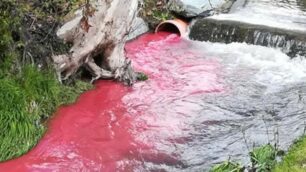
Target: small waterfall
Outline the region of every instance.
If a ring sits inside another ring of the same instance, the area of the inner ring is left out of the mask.
[[[258,45],[262,45],[264,46],[276,48],[280,48],[282,51],[283,52],[287,54],[291,57],[294,57],[298,55],[305,56],[306,54],[306,41],[298,40],[293,38],[288,35],[275,34],[268,32],[262,32],[257,30],[255,31],[254,32],[254,37],[253,44]]]
[[[306,34],[299,31],[292,31],[260,25],[256,25],[226,20],[218,20],[206,18],[197,20],[191,27],[190,32],[190,38],[194,40],[216,42],[230,43],[233,42],[244,42],[250,44],[260,45],[270,47],[277,48],[291,57],[294,57],[298,55],[305,56],[306,54]]]

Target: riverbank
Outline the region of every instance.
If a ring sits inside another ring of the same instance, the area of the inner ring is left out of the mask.
[[[306,171],[306,136],[303,136],[294,143],[289,150],[287,154],[283,157],[282,161],[277,164],[273,170],[275,172],[302,172]]]
[[[31,36],[19,34],[19,27],[11,28],[14,24],[9,22],[20,19],[9,18],[11,11],[3,15],[7,18],[1,18],[1,30],[3,34],[0,40],[3,40],[0,44],[1,53],[0,82],[3,83],[0,87],[0,96],[1,100],[0,105],[1,113],[0,130],[2,134],[0,138],[1,154],[0,161],[10,159],[21,155],[34,146],[41,137],[46,129],[46,122],[57,107],[61,105],[73,102],[80,93],[85,90],[92,88],[88,84],[72,79],[68,85],[62,85],[58,82],[54,72],[47,62],[46,57],[53,53],[64,51],[65,47],[52,45],[60,40],[55,40],[54,31],[57,24],[53,21],[58,21],[51,18],[49,22],[45,23],[43,18],[38,16],[34,17],[30,14],[26,20],[29,27],[27,31]],[[306,144],[303,138],[293,146],[282,162],[278,164],[276,158],[283,151],[280,151],[272,145],[267,145],[254,149],[250,154],[251,160],[254,166],[262,171],[270,171],[273,169],[280,171],[304,171],[304,164],[305,160],[304,156]],[[239,171],[245,168],[236,163],[226,162],[224,166],[229,166],[233,170]],[[148,12],[148,16],[163,20],[168,18],[162,13],[154,15],[154,11]],[[168,77],[160,83],[166,83],[171,75],[163,75]],[[29,42],[24,42],[25,38],[34,38]],[[111,125],[114,119],[113,113],[109,113],[111,117]],[[155,5],[165,8],[158,1]],[[250,109],[251,116],[257,110]],[[233,103],[234,110],[240,107],[234,105],[239,103]],[[49,25],[52,30],[45,30],[39,28],[48,28]],[[217,171],[226,170],[227,169],[216,168]],[[268,113],[272,112],[275,116],[275,111],[264,111]],[[40,54],[39,52],[47,52],[47,54]],[[102,150],[100,155],[106,155]],[[169,62],[169,64],[173,62],[173,57]],[[66,154],[70,157],[74,157],[74,155]],[[117,146],[120,150],[123,145]],[[109,154],[112,158],[112,149]],[[161,57],[167,53],[156,56]],[[84,133],[81,138],[88,135]],[[190,79],[185,82],[190,84]],[[49,16],[53,14],[53,8]],[[109,116],[105,115],[102,117],[106,118]],[[167,71],[170,66],[166,66]],[[199,71],[199,67],[194,71]],[[183,78],[193,78],[193,76]],[[103,109],[108,110],[108,106]],[[204,124],[208,121],[203,120]],[[122,153],[123,157],[127,154]],[[191,54],[185,54],[184,57]],[[246,97],[252,97],[247,94]],[[224,102],[225,105],[230,102]],[[92,131],[90,127],[87,130]],[[261,102],[259,101],[250,101],[253,102]],[[253,106],[257,107],[258,103]],[[147,123],[151,124],[152,120]],[[147,8],[151,7],[147,4]],[[206,72],[203,76],[207,76]],[[276,97],[278,101],[280,97]],[[172,112],[167,115],[174,114]],[[264,99],[269,101],[269,98]],[[204,133],[201,130],[200,134]],[[31,51],[34,49],[38,51]],[[205,63],[204,67],[208,65]],[[175,120],[168,120],[173,122]],[[240,83],[246,83],[245,81]],[[178,107],[177,105],[172,107]],[[156,119],[162,119],[157,117]]]
[[[61,6],[65,4],[69,6],[68,2],[60,1],[47,1],[40,4],[38,2],[24,3],[13,0],[5,0],[0,6],[0,84],[0,162],[15,158],[25,153],[35,146],[47,129],[47,125],[48,120],[60,105],[73,103],[82,92],[91,88],[91,85],[78,80],[72,80],[68,83],[64,85],[58,81],[49,58],[52,53],[56,53],[61,51],[65,51],[66,46],[57,39],[55,35],[55,31],[56,27],[59,23],[61,17],[65,15],[64,11],[60,12]],[[68,9],[72,9],[72,5]]]
[[[222,163],[211,168],[210,172],[227,172],[231,171],[238,172],[243,172],[246,168],[247,171],[276,172],[302,172],[306,171],[306,138],[304,135],[294,143],[290,148],[286,154],[281,150],[276,150],[278,149],[271,145],[266,145],[256,148],[251,152],[249,154],[252,165],[248,166],[244,166],[237,162],[234,162],[230,160]],[[277,159],[281,159],[278,163]]]
[[[59,106],[61,105],[73,103],[76,99],[83,91],[87,90],[91,87],[85,83],[78,81],[73,85],[68,86],[62,85],[57,81],[53,71],[49,69],[41,70],[32,65],[23,66],[20,71],[12,72],[11,70],[1,73],[0,78],[0,115],[1,113],[0,122],[0,132],[1,130],[0,139],[0,161],[3,161],[15,158],[25,153],[35,146],[43,135],[47,128],[47,121]]]
[[[73,103],[80,94],[85,91],[92,88],[91,84],[79,80],[83,75],[87,77],[87,73],[79,72],[75,78],[71,78],[67,80],[63,84],[59,83],[58,78],[52,64],[51,56],[65,53],[70,49],[70,45],[65,43],[56,36],[56,32],[60,26],[74,16],[73,12],[86,4],[86,0],[50,0],[38,2],[34,1],[22,2],[15,0],[4,0],[0,5],[0,30],[2,34],[0,36],[0,108],[0,162],[21,156],[35,146],[42,137],[47,129],[47,122],[58,107],[62,105]],[[140,12],[152,23],[152,27],[166,17],[164,13],[159,13],[160,9],[166,10],[163,1],[156,3],[152,1],[146,1],[143,7],[147,10]],[[154,8],[149,6],[154,4]]]

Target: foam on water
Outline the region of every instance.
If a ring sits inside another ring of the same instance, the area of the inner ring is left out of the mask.
[[[301,0],[290,0],[286,1],[276,0],[238,0],[231,11],[227,14],[221,14],[210,17],[214,19],[236,21],[258,25],[261,25],[290,30],[302,31],[305,32],[306,30],[306,3]]]
[[[220,43],[198,42],[194,42],[195,46],[203,50],[205,56],[210,56],[210,57],[219,59],[224,62],[228,69],[235,70],[243,69],[247,68],[254,71],[250,78],[250,79],[267,86],[272,88],[269,90],[272,90],[283,85],[290,84],[298,82],[302,82],[306,80],[306,62],[305,57],[296,57],[292,59],[288,56],[279,50],[255,45],[249,45],[245,43],[236,43],[226,44]]]

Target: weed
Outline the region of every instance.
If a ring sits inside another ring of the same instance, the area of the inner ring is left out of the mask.
[[[259,172],[264,172],[271,171],[271,169],[275,166],[276,162],[277,151],[275,147],[269,144],[262,146],[254,149],[254,150],[249,153],[250,156],[253,169],[257,169],[255,170]]]
[[[238,163],[233,162],[229,161],[226,161],[221,164],[219,164],[213,167],[210,171],[211,172],[242,172],[244,171],[244,167],[242,166]]]
[[[147,75],[145,73],[139,72],[137,74],[137,80],[140,81],[145,81],[149,79]]]

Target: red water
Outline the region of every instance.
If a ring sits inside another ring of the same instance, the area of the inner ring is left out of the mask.
[[[221,92],[224,88],[220,82],[220,62],[203,58],[200,53],[189,51],[190,42],[164,32],[158,34],[147,34],[127,44],[126,49],[128,57],[133,60],[133,65],[138,71],[142,71],[149,75],[149,81],[136,83],[133,87],[126,87],[119,83],[111,81],[100,81],[96,83],[96,88],[81,95],[75,104],[60,108],[50,123],[46,134],[36,147],[27,154],[19,158],[0,164],[0,171],[10,172],[43,171],[61,171],[65,172],[74,171],[132,171],[148,169],[163,164],[170,166],[182,165],[179,154],[173,150],[173,143],[187,144],[189,140],[183,136],[190,129],[194,114],[198,108],[191,100],[198,101],[200,96],[207,93]]]

